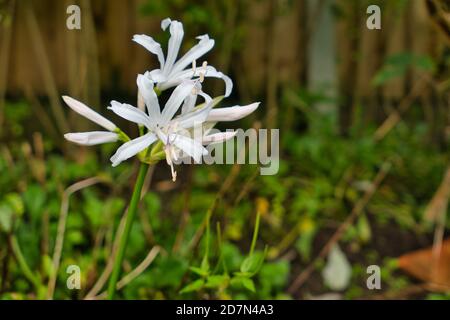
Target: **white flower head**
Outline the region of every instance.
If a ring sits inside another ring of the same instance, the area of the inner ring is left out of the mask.
[[[167,163],[171,166],[174,179],[176,175],[173,166],[173,161],[181,151],[193,158],[196,162],[200,161],[202,155],[206,155],[207,151],[202,145],[201,141],[196,141],[187,134],[188,130],[196,125],[203,123],[206,119],[212,106],[212,99],[207,95],[202,92],[197,92],[198,88],[198,81],[186,80],[177,86],[161,111],[158,100],[153,88],[154,84],[145,76],[139,75],[137,79],[137,85],[145,103],[145,107],[146,112],[130,105],[112,101],[109,109],[123,118],[136,123],[145,127],[148,132],[144,135],[123,144],[111,158],[112,165],[116,166],[125,160],[139,153],[157,141],[161,141],[164,146]],[[186,101],[193,93],[201,95],[205,100],[205,104],[203,107],[183,113],[176,117],[175,116],[182,103]]]
[[[124,141],[111,158],[112,165],[115,166],[139,153],[140,161],[154,163],[165,158],[167,163],[171,167],[172,177],[175,182],[176,176],[174,165],[177,160],[189,157],[198,163],[209,151],[204,147],[210,144],[223,142],[234,137],[236,132],[228,132],[211,133],[211,130],[218,121],[235,121],[247,116],[258,108],[260,102],[247,105],[213,109],[222,98],[230,95],[233,85],[231,79],[205,62],[198,68],[196,61],[214,47],[214,40],[205,35],[197,37],[200,41],[177,60],[184,33],[182,24],[176,20],[164,19],[161,24],[163,30],[169,28],[170,34],[167,53],[165,57],[160,44],[147,35],[135,35],[132,39],[157,56],[161,68],[137,76],[138,96],[137,107],[112,100],[108,108],[121,117],[139,125],[141,136],[131,140],[112,122],[77,100],[64,96],[64,100],[73,110],[108,130],[64,134],[67,140],[84,145],[92,145],[111,142]],[[221,78],[225,83],[225,95],[214,99],[202,91],[202,83],[206,77]],[[161,91],[175,87],[162,110],[159,104],[158,95]],[[198,95],[205,102],[197,106]],[[201,129],[199,135],[197,129]]]
[[[160,44],[151,37],[146,35],[134,35],[133,40],[141,45],[158,57],[160,68],[145,74],[155,83],[157,83],[157,89],[162,91],[180,84],[185,80],[200,77],[212,77],[222,79],[225,83],[225,96],[229,96],[232,90],[233,84],[230,78],[217,70],[212,66],[203,65],[201,68],[187,68],[197,60],[212,49],[214,45],[214,40],[207,35],[198,36],[199,43],[186,52],[181,58],[176,61],[181,45],[184,34],[183,25],[178,21],[167,18],[162,21],[161,27],[164,31],[169,27],[170,37],[168,45],[167,56],[164,55]]]
[[[147,133],[122,145],[111,158],[112,165],[115,166],[146,149],[158,140],[163,144],[166,161],[171,168],[173,180],[176,180],[176,173],[173,166],[175,161],[185,155],[189,156],[197,163],[201,161],[201,157],[209,153],[203,145],[221,142],[233,138],[236,132],[225,132],[217,134],[203,135],[199,137],[193,136],[194,129],[201,127],[207,133],[217,121],[233,121],[244,117],[252,112],[258,107],[259,103],[255,103],[247,106],[236,106],[228,108],[212,109],[221,98],[213,99],[201,90],[201,81],[185,80],[175,88],[161,112],[153,83],[148,77],[138,74],[137,83],[140,93],[145,104],[145,111],[130,105],[112,101],[109,108],[118,115],[147,129]],[[201,105],[195,107],[197,96],[201,96],[205,102]],[[176,115],[181,106],[181,112],[177,117]]]

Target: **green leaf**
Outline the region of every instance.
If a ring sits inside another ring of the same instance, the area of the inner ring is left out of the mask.
[[[105,203],[96,197],[95,193],[87,192],[83,193],[86,195],[86,201],[84,202],[83,209],[90,222],[94,227],[98,227],[108,222],[104,218]]]
[[[226,287],[229,281],[230,280],[228,275],[212,275],[207,278],[207,283],[206,281],[205,287],[213,289],[212,288]]]
[[[47,277],[51,277],[55,271],[53,267],[53,263],[51,258],[48,254],[42,256],[42,266],[44,273]]]
[[[24,206],[21,198],[19,194],[15,193],[11,193],[7,195],[6,194],[5,200],[9,205],[13,211],[15,215],[20,216],[22,216],[24,212]]]
[[[388,58],[383,66],[376,74],[372,81],[374,86],[378,86],[384,84],[389,81],[396,78],[404,76],[410,67],[412,67],[429,72],[433,72],[435,69],[435,64],[433,60],[428,56],[424,55],[417,55],[407,52],[393,55]]]
[[[364,215],[362,215],[359,219],[357,224],[358,234],[359,232],[359,237],[363,243],[368,242],[371,238],[371,230],[369,222],[366,216]]]
[[[202,268],[196,267],[189,267],[189,271],[190,270],[194,273],[201,276],[206,277],[208,274],[207,270],[206,273]]]
[[[39,185],[33,184],[34,185],[29,185],[27,189],[23,194],[24,203],[27,210],[32,217],[36,217],[40,216],[40,214],[44,206],[46,199],[46,193]]]
[[[207,275],[209,272],[209,264],[208,260],[207,255],[205,255],[202,260],[201,267],[202,271],[206,273]]]
[[[190,270],[195,273],[203,277],[205,277],[209,275],[210,268],[208,260],[206,254],[203,259],[200,267],[189,267]]]
[[[83,244],[84,241],[86,241],[86,238],[80,230],[68,230],[66,236],[67,242],[71,244],[72,245],[79,245]]]
[[[260,283],[264,283],[268,285],[272,288],[273,287],[282,288],[287,282],[289,276],[290,270],[290,263],[286,260],[280,260],[280,261],[268,263],[264,264],[262,267],[258,277]]]
[[[296,249],[297,249],[304,261],[308,261],[310,257],[312,247],[312,243],[316,232],[315,228],[310,230],[305,230],[305,232],[300,233],[300,235],[298,239],[295,244]]]
[[[245,288],[252,292],[254,292],[256,291],[254,283],[252,279],[246,278],[242,278],[242,283]]]
[[[241,272],[245,274],[248,273],[253,275],[253,274],[257,273],[263,262],[265,257],[265,254],[261,252],[254,252],[251,256],[247,257],[242,263],[240,269]]]
[[[160,213],[161,207],[161,203],[160,199],[157,194],[152,192],[149,192],[145,194],[144,199],[143,199],[145,204],[152,228],[154,228],[154,230],[158,230],[161,228],[162,224],[159,213]]]
[[[203,286],[204,285],[204,281],[203,279],[199,279],[189,284],[183,288],[180,292],[180,294],[182,294],[196,291],[200,290]]]
[[[167,287],[177,287],[181,282],[185,274],[188,269],[187,262],[178,256],[168,256],[166,257],[162,257],[158,260],[154,262],[156,262],[150,275],[150,284],[145,284],[152,286],[156,288]]]
[[[7,205],[1,203],[0,208],[0,231],[9,232],[10,232],[12,227],[13,213],[12,209]]]
[[[403,68],[399,67],[385,67],[380,70],[374,77],[372,82],[374,86],[378,86],[382,85],[390,80],[400,77],[405,74],[405,70]]]
[[[256,292],[255,287],[253,280],[247,277],[243,276],[236,276],[231,279],[230,284],[234,287],[243,287],[252,292]]]

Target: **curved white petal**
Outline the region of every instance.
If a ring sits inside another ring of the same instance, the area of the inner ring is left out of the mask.
[[[68,96],[62,96],[63,99],[68,106],[73,110],[88,119],[96,123],[101,126],[110,131],[115,131],[116,125],[109,120],[104,117],[84,104]]]
[[[205,145],[210,144],[223,142],[232,138],[237,134],[237,131],[230,132],[226,131],[228,132],[222,132],[204,136],[202,139],[202,143]]]
[[[167,145],[169,143],[168,136],[164,133],[158,128],[155,131],[155,132],[159,140],[161,140],[161,142],[165,145]]]
[[[167,78],[163,73],[161,69],[155,69],[150,72],[146,72],[144,75],[149,78],[152,82],[157,83],[163,82],[167,81]]]
[[[132,40],[146,48],[146,49],[152,53],[157,55],[160,64],[160,68],[162,69],[164,65],[164,56],[161,47],[162,46],[151,37],[146,35],[140,34],[142,35],[134,35]]]
[[[194,77],[195,75],[192,69],[190,69],[178,73],[175,75],[171,76],[171,78],[163,81],[156,81],[154,82],[158,82],[158,88],[162,91],[176,86],[183,82],[183,81],[188,80]]]
[[[226,75],[221,72],[216,70],[214,67],[210,66],[208,66],[206,72],[204,76],[206,77],[210,77],[222,79],[225,83],[225,95],[223,96],[227,97],[231,94],[233,87],[233,83],[231,79]]]
[[[181,113],[183,114],[189,112],[193,110],[195,106],[197,98],[198,95],[193,93],[192,93],[188,95],[184,101],[182,106],[182,110]]]
[[[178,55],[178,54],[184,34],[183,25],[179,22],[175,20],[171,21],[169,18],[170,28],[170,32],[171,36],[169,40],[168,49],[166,60],[164,66],[162,70],[165,75],[169,75],[171,72],[173,66]],[[167,20],[163,20],[163,22]],[[166,27],[167,29],[167,24]]]
[[[198,95],[200,95],[204,98],[205,102],[209,102],[213,99],[211,97],[202,91],[202,87],[201,83],[199,81],[195,82],[194,88],[191,93],[187,96],[183,103],[181,113],[183,114],[192,111],[195,107]]]
[[[113,167],[130,158],[146,148],[158,139],[155,134],[150,132],[137,138],[127,142],[117,149],[116,153],[110,158]]]
[[[169,18],[165,18],[167,19],[163,19],[161,22],[161,27],[164,32],[171,23],[171,19]]]
[[[211,104],[214,108],[215,104],[215,100],[214,102],[213,99],[209,95],[202,91],[199,91],[198,95],[200,95],[204,99],[207,104],[211,103]]]
[[[181,104],[192,91],[195,85],[195,81],[185,81],[176,87],[176,88],[172,93],[170,97],[165,105],[164,110],[162,111],[160,124],[163,126],[169,122],[173,117],[177,111]]]
[[[236,106],[224,108],[220,108],[211,110],[206,120],[210,122],[229,121],[233,121],[238,120],[250,114],[255,111],[261,103],[257,102],[252,104],[244,106]]]
[[[91,132],[69,133],[64,134],[65,139],[66,139],[77,144],[89,146],[106,143],[115,142],[118,140],[118,135],[115,133],[107,131],[93,131]]]
[[[202,155],[206,155],[208,153],[207,149],[203,147],[201,143],[186,136],[181,135],[177,134],[172,134],[169,139],[170,142],[177,147],[194,159],[195,162],[199,163],[201,159]]]
[[[227,76],[221,72],[217,71],[213,66],[208,65],[206,68],[202,67],[195,68],[195,73],[192,68],[181,71],[174,74],[170,76],[170,78],[166,81],[162,82],[157,85],[160,90],[165,90],[179,84],[185,80],[200,76],[200,73],[204,74],[204,77],[210,77],[222,79],[225,83],[225,98],[231,94],[233,87],[233,83],[231,79]]]
[[[211,50],[214,46],[214,40],[210,39],[208,35],[197,36],[197,39],[200,39],[199,43],[191,48],[188,52],[175,63],[171,71],[171,75],[175,74],[185,69],[189,65],[191,65],[194,60],[196,60]]]
[[[138,89],[137,100],[137,105],[138,109],[139,109],[145,112],[146,107],[144,99],[139,90]]]
[[[137,83],[139,90],[140,94],[143,97],[151,123],[154,124],[158,123],[160,118],[160,108],[157,96],[153,88],[153,83],[147,76],[139,74],[137,78]]]
[[[150,127],[151,123],[149,118],[145,112],[131,105],[123,103],[118,102],[113,100],[108,108],[121,117],[129,121],[131,121],[144,126]]]
[[[186,113],[182,113],[180,116],[173,119],[173,122],[176,123],[177,128],[182,128],[186,129],[191,128],[195,126],[203,124],[206,120],[213,106],[212,99],[207,95],[205,96],[209,98],[203,107],[195,109],[191,111]]]

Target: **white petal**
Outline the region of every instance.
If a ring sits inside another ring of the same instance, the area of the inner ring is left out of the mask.
[[[155,69],[150,72],[146,72],[144,75],[148,77],[152,82],[157,83],[163,82],[167,81],[167,77],[163,74],[161,69]]]
[[[146,125],[144,126],[150,127],[150,120],[145,112],[131,105],[123,103],[118,102],[113,100],[108,108],[121,117],[129,121],[131,121],[141,125]]]
[[[109,120],[99,114],[84,104],[68,96],[63,96],[62,98],[69,107],[76,112],[88,119],[96,123],[101,126],[110,131],[114,131],[116,129],[116,125]]]
[[[155,131],[155,133],[156,133],[159,140],[161,140],[161,142],[165,145],[167,145],[169,143],[168,136],[164,133],[163,133],[161,129],[157,128]]]
[[[208,153],[207,149],[202,146],[202,144],[186,136],[176,134],[172,134],[169,141],[174,145],[183,151],[195,160],[195,162],[199,163],[201,159],[202,155],[206,155]]]
[[[167,18],[161,21],[161,27],[164,32],[171,23],[171,19],[169,18]]]
[[[238,120],[250,114],[255,111],[258,107],[260,103],[259,102],[244,106],[236,106],[225,108],[212,109],[206,121],[214,122],[225,121],[233,121]]]
[[[165,75],[169,75],[176,59],[179,51],[184,34],[183,25],[179,22],[175,20],[170,21],[170,32],[171,36],[169,40],[168,51],[165,63],[163,68],[163,72]]]
[[[230,95],[233,87],[233,83],[231,79],[227,76],[221,72],[217,71],[213,66],[207,66],[206,69],[202,67],[195,68],[195,73],[192,68],[181,71],[170,76],[168,80],[159,84],[158,86],[161,90],[165,90],[179,84],[183,81],[195,77],[199,77],[201,72],[206,77],[210,77],[222,79],[225,83],[225,97]]]
[[[187,128],[191,128],[197,125],[200,125],[205,122],[213,106],[214,105],[210,102],[213,100],[209,100],[202,108],[198,108],[194,110],[187,113],[181,115],[173,120],[177,125],[177,127],[187,129]]]
[[[202,86],[201,84],[198,80],[195,84],[194,88],[191,93],[187,96],[183,103],[182,108],[181,114],[184,114],[193,110],[195,107],[196,102],[198,95],[202,96],[206,102],[210,102],[212,99],[211,97],[202,91]]]
[[[118,149],[114,155],[110,158],[113,167],[130,158],[146,148],[158,139],[155,134],[150,132],[137,138],[127,142],[120,147]]]
[[[201,90],[198,94],[202,97],[204,98],[206,104],[211,103],[214,108],[215,104],[213,100],[209,95],[202,91]]]
[[[198,95],[192,93],[188,95],[184,101],[182,106],[182,110],[181,113],[183,114],[189,112],[193,110],[195,106],[197,98]]]
[[[225,83],[225,95],[223,96],[227,97],[231,94],[233,87],[233,83],[231,79],[226,75],[221,72],[216,70],[213,66],[208,66],[206,72],[204,76],[206,77],[210,77],[222,79]]]
[[[237,131],[232,131],[234,132],[222,132],[204,136],[202,140],[202,143],[205,145],[214,143],[218,143],[223,142],[232,138],[237,134]]]
[[[107,131],[94,131],[90,132],[70,133],[63,134],[66,140],[82,145],[86,145],[88,146],[106,143],[114,142],[118,140],[118,135],[115,133]]]
[[[151,37],[146,35],[141,34],[143,35],[134,35],[132,40],[146,48],[146,49],[152,53],[157,55],[160,64],[160,68],[162,69],[164,65],[164,56],[161,47],[162,46]]]
[[[157,96],[153,88],[153,82],[149,78],[144,75],[138,75],[137,79],[137,83],[139,91],[143,98],[145,102],[149,116],[151,122],[154,124],[158,123],[160,118],[160,108]]]
[[[188,69],[171,76],[167,81],[162,82],[158,84],[158,88],[162,91],[178,85],[184,81],[192,78],[197,75],[198,77],[198,72],[194,73],[193,69]]]
[[[169,122],[175,114],[182,103],[185,99],[192,91],[195,85],[195,81],[186,81],[177,86],[176,88],[165,105],[164,109],[161,116],[161,124],[163,125]]]
[[[145,112],[146,107],[144,99],[140,92],[140,90],[138,90],[137,101],[137,105],[139,109]]]
[[[191,65],[193,61],[198,59],[212,49],[214,45],[214,40],[210,39],[208,35],[198,36],[197,39],[200,39],[199,43],[191,48],[186,54],[175,63],[171,72],[171,75],[181,71],[185,69],[189,65]]]

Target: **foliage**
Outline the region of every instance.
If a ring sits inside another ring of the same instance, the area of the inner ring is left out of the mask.
[[[296,274],[298,264],[305,265],[317,254],[318,239],[327,233],[329,221],[341,221],[368,187],[383,160],[389,159],[394,165],[389,176],[356,224],[350,228],[343,238],[341,245],[354,269],[347,297],[363,294],[357,285],[365,270],[357,271],[354,258],[358,256],[359,264],[378,263],[380,258],[393,254],[377,244],[386,225],[395,224],[401,231],[398,236],[417,234],[422,238],[430,227],[422,223],[422,211],[440,182],[448,154],[438,152],[436,147],[426,142],[427,137],[421,125],[416,127],[399,126],[383,141],[377,144],[370,140],[371,128],[346,140],[335,134],[335,117],[333,113],[320,113],[310,110],[308,131],[301,134],[290,132],[285,134],[282,149],[284,154],[278,176],[254,176],[255,165],[244,165],[239,176],[216,207],[198,246],[191,247],[193,238],[200,228],[215,197],[215,192],[230,170],[229,166],[194,166],[190,196],[189,218],[183,227],[179,223],[186,199],[186,193],[153,190],[145,195],[140,210],[140,219],[134,223],[127,256],[128,271],[143,260],[147,251],[157,244],[163,249],[150,266],[120,292],[123,298],[263,298],[285,298],[289,278]],[[1,172],[9,172],[0,176],[0,214],[1,238],[5,243],[14,234],[30,268],[44,287],[52,273],[51,258],[54,246],[63,190],[73,183],[97,175],[106,183],[92,186],[72,195],[70,200],[62,261],[58,274],[55,298],[83,297],[102,272],[110,254],[112,235],[125,207],[125,201],[121,195],[131,194],[130,177],[133,173],[133,164],[126,163],[113,170],[102,161],[103,152],[96,154],[83,151],[76,161],[69,160],[44,139],[45,153],[43,157],[27,150],[36,149],[28,142],[26,129],[19,137],[22,147],[16,142],[2,145],[0,161]],[[8,252],[2,249],[2,256],[10,255],[8,266],[9,277],[2,282],[5,290],[1,298],[24,298],[37,296],[33,283],[21,277],[22,271]],[[71,292],[65,288],[66,266],[77,263],[82,270],[82,290]],[[243,199],[236,202],[239,186],[250,182],[250,187]],[[394,288],[405,286],[386,274],[382,277]],[[298,259],[286,260],[283,255],[291,250],[298,253]],[[251,227],[258,236],[247,253],[245,249],[251,241]],[[175,238],[182,236],[178,250],[174,251]],[[165,179],[156,170],[156,180]],[[258,211],[257,223],[250,224]],[[255,248],[267,244],[263,251]],[[16,125],[22,126],[20,116]]]

